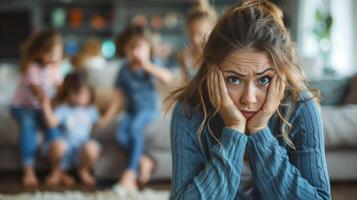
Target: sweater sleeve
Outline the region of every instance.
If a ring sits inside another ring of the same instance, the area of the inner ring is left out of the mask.
[[[187,200],[192,199],[233,199],[236,195],[238,189],[242,167],[245,148],[247,141],[247,136],[232,129],[224,128],[222,132],[221,143],[214,145],[210,152],[210,160],[207,160],[201,150],[195,129],[190,128],[190,123],[185,120],[183,116],[178,114],[176,109],[173,116],[171,126],[171,138],[173,165],[173,176],[171,186],[171,195],[170,199],[183,199]]]
[[[247,149],[254,178],[255,183],[260,193],[267,197],[267,199],[331,199],[330,192],[330,185],[327,171],[323,138],[323,130],[320,113],[315,103],[312,100],[302,103],[299,111],[294,121],[292,132],[289,134],[294,136],[293,140],[296,150],[292,150],[288,154],[286,149],[279,145],[278,141],[272,134],[270,129],[266,128],[248,138]]]

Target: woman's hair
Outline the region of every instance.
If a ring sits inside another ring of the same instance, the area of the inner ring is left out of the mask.
[[[132,39],[135,38],[139,38],[144,39],[149,43],[150,47],[150,56],[152,53],[152,46],[151,37],[149,31],[145,28],[141,26],[137,25],[130,24],[124,29],[122,33],[120,33],[116,40],[116,44],[117,54],[119,57],[125,57],[125,47],[128,42]]]
[[[49,52],[54,46],[59,45],[63,45],[63,43],[61,35],[57,32],[53,30],[45,30],[47,31],[43,31],[33,34],[25,41],[21,47],[21,58],[20,62],[21,72],[26,71],[26,69],[29,63],[35,61],[41,63],[40,56],[41,56],[45,53]]]
[[[298,63],[293,43],[283,23],[281,10],[276,6],[268,1],[262,0],[244,0],[228,9],[220,19],[212,31],[204,48],[203,57],[203,62],[197,74],[189,84],[172,92],[171,97],[167,98],[170,107],[177,100],[183,101],[187,112],[187,105],[203,113],[203,120],[198,130],[198,135],[201,136],[204,127],[208,127],[210,133],[213,134],[210,128],[210,119],[216,115],[219,109],[214,109],[209,100],[207,88],[207,78],[212,67],[219,66],[226,57],[232,53],[242,49],[253,49],[259,52],[265,52],[270,60],[272,65],[276,72],[280,81],[284,81],[286,85],[284,101],[286,101],[288,93],[291,103],[287,112],[283,114],[280,109],[285,105],[280,103],[277,113],[281,121],[281,135],[286,143],[292,148],[295,148],[288,135],[292,127],[288,121],[297,103],[299,94],[304,91],[309,91],[306,85],[305,77]]]
[[[192,7],[191,7],[186,16],[186,25],[188,25],[193,22],[197,20],[207,19],[208,20],[213,24],[216,21],[217,17],[216,13],[213,7],[209,4],[208,0],[197,0]]]
[[[72,63],[78,70],[83,68],[86,61],[86,59],[96,56],[100,56],[102,55],[101,48],[101,42],[98,38],[94,37],[91,37],[84,43],[77,55],[73,57],[72,62]]]
[[[93,104],[95,100],[95,98],[94,89],[92,88],[88,82],[87,73],[83,70],[80,70],[73,72],[66,75],[64,79],[63,83],[56,96],[54,100],[54,105],[58,105],[67,101],[68,101],[69,95],[73,93],[78,93],[81,89],[86,88],[88,88],[90,92],[90,102],[88,103]]]

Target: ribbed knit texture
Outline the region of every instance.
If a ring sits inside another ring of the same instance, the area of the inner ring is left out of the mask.
[[[330,186],[326,163],[323,138],[323,129],[320,114],[316,104],[311,99],[298,104],[292,118],[293,129],[290,135],[297,150],[290,149],[282,140],[274,137],[279,134],[277,118],[272,118],[268,127],[255,134],[249,136],[229,128],[223,128],[220,137],[220,144],[213,141],[208,143],[208,148],[203,148],[200,144],[196,133],[202,118],[199,113],[194,113],[192,117],[188,117],[184,112],[183,103],[178,103],[175,108],[171,126],[171,139],[173,162],[173,177],[171,187],[171,199],[225,199],[238,199],[240,179],[245,151],[248,152],[250,165],[253,175],[255,196],[239,197],[245,199],[265,199],[274,200],[301,199],[305,200],[330,199]]]

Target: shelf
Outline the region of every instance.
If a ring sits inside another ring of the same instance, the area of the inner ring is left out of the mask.
[[[112,0],[42,0],[42,4],[46,6],[57,6],[74,7],[78,6],[83,7],[104,6],[110,6],[114,4],[113,2],[115,2]]]
[[[113,33],[113,29],[109,27],[99,29],[95,29],[87,27],[81,27],[75,28],[67,27],[65,28],[57,28],[56,30],[63,34],[67,35],[68,34],[85,34],[92,35],[90,34],[108,35],[112,35]]]

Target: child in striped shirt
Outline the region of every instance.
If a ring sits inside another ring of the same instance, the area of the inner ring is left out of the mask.
[[[11,105],[11,114],[15,119],[19,126],[20,136],[20,150],[24,176],[22,180],[24,185],[34,187],[38,186],[38,180],[34,171],[34,160],[36,149],[36,136],[37,128],[41,128],[45,133],[46,140],[49,140],[55,137],[55,132],[53,129],[49,129],[44,123],[40,104],[44,100],[52,97],[56,91],[56,89],[61,83],[61,76],[58,67],[63,55],[63,42],[61,37],[57,32],[51,31],[43,31],[33,35],[27,39],[22,49],[21,68],[21,77],[13,98]]]

